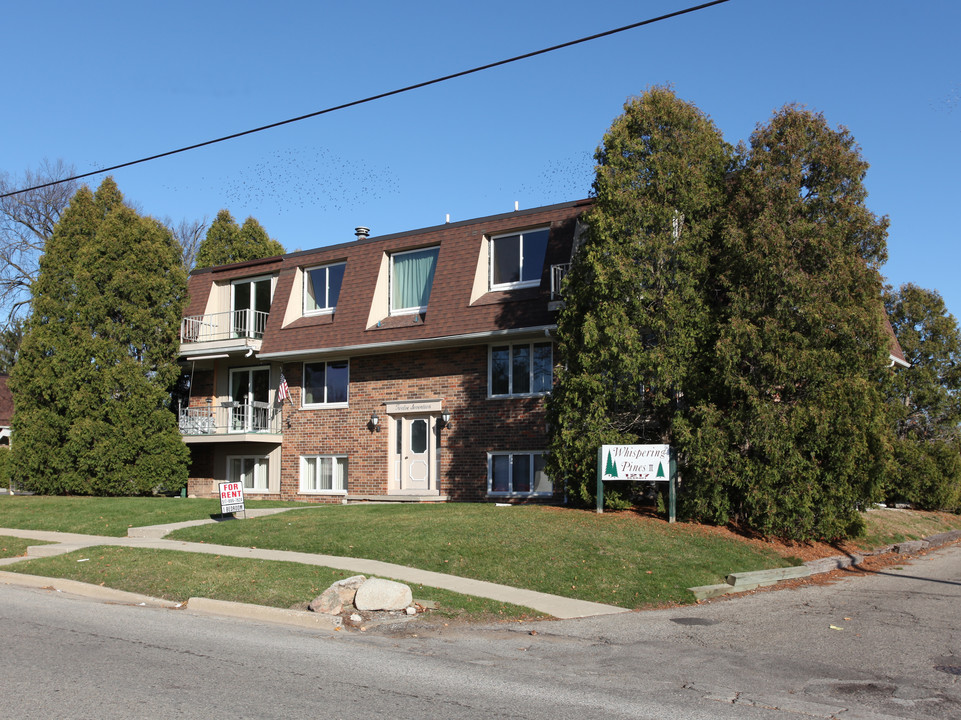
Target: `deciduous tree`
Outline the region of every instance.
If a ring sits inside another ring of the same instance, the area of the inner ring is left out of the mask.
[[[59,160],[55,162],[44,161],[36,171],[26,171],[20,178],[12,178],[6,173],[0,173],[0,195],[7,195],[0,199],[0,311],[9,321],[21,317],[29,308],[30,290],[39,270],[39,260],[58,220],[78,187],[75,181],[61,182],[35,190],[13,194],[19,189],[61,180],[74,174],[73,168]]]

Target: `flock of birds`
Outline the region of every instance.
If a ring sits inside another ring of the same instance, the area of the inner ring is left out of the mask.
[[[426,224],[433,224],[434,215],[424,224],[425,213],[435,213],[437,225],[444,222],[445,214],[452,211],[451,222],[469,218],[456,216],[456,207],[425,207],[429,202],[443,203],[451,188],[450,176],[469,172],[458,169],[437,178],[433,188],[423,186],[424,168],[420,167],[408,178],[397,172],[388,164],[347,156],[325,147],[309,147],[288,147],[253,156],[249,162],[233,168],[221,167],[224,173],[214,178],[207,173],[196,181],[165,188],[179,193],[214,195],[217,206],[206,210],[210,218],[221,208],[229,209],[239,223],[249,215],[256,217],[272,236],[289,245],[295,238],[280,236],[279,226],[309,215],[313,225],[333,224],[346,234],[357,224],[373,224],[372,215],[388,215],[381,210],[402,206],[411,210],[417,224],[406,227],[404,217],[392,217],[390,227],[375,227],[375,234],[400,231]],[[494,214],[511,210],[516,199],[522,209],[583,198],[589,194],[593,173],[592,153],[584,151],[552,159],[536,172],[525,174],[515,171],[496,174],[496,183],[475,192],[476,179],[465,177],[463,194],[471,196],[457,199],[456,204],[478,209],[478,214]],[[457,165],[457,159],[426,158],[424,163]]]

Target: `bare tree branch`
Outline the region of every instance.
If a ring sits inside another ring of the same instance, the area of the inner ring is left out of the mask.
[[[61,214],[69,203],[79,186],[76,181],[68,181],[20,194],[0,198],[0,310],[11,321],[25,312],[31,302],[30,290],[39,270],[39,262],[46,242],[52,234]],[[61,160],[53,162],[43,160],[36,171],[28,170],[20,177],[11,178],[7,172],[0,173],[0,195],[18,187],[31,186],[70,177],[75,171],[74,167],[67,165]]]
[[[169,216],[163,220],[163,224],[168,228],[180,246],[182,255],[182,263],[185,271],[189,273],[194,267],[199,247],[205,236],[208,225],[208,220],[205,215],[201,220],[190,221],[183,219],[175,224]]]

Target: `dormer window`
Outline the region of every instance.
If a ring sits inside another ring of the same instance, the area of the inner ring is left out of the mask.
[[[344,275],[346,263],[329,265],[305,269],[303,275],[304,282],[303,295],[304,304],[303,315],[310,315],[330,313],[334,311],[336,307]]]
[[[426,311],[429,299],[439,251],[438,246],[416,250],[396,253],[390,256],[390,311],[391,315],[404,314],[412,314]]]
[[[490,290],[506,290],[525,287],[533,287],[539,285],[543,270],[549,233],[549,228],[541,228],[526,231],[492,237],[490,241]]]

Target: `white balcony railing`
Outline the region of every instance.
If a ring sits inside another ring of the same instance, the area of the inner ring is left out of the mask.
[[[263,336],[269,313],[250,309],[184,317],[181,324],[181,343],[203,342],[246,338],[259,339]]]
[[[558,300],[562,298],[561,288],[563,280],[566,276],[570,268],[570,263],[564,264],[556,264],[551,266],[551,300]]]
[[[281,434],[281,415],[279,409],[266,402],[253,401],[245,403],[228,401],[216,406],[179,408],[179,425],[181,434],[190,436],[217,435],[240,433],[262,433]]]

